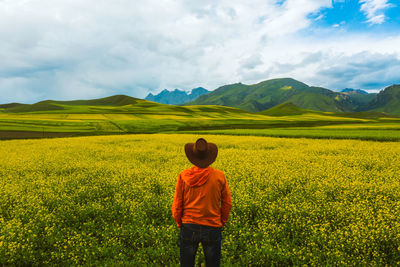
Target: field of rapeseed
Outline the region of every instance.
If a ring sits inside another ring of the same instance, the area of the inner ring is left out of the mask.
[[[103,136],[34,140],[1,141],[0,150],[0,265],[54,264],[71,265],[85,264],[94,265],[118,264],[137,265],[175,265],[179,263],[178,231],[172,218],[170,209],[177,176],[181,170],[191,166],[183,153],[183,145],[196,139],[195,135],[158,135]],[[240,266],[255,265],[393,265],[400,264],[400,143],[347,140],[323,140],[236,136],[217,136],[207,135],[206,139],[219,145],[219,155],[213,166],[225,171],[232,194],[233,206],[230,219],[223,233],[222,257],[223,265],[235,264]],[[198,261],[204,259],[200,252]]]

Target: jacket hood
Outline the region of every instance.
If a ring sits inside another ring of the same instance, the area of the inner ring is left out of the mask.
[[[200,168],[196,166],[195,166],[183,171],[182,177],[184,182],[190,187],[199,186],[203,185],[208,179],[209,175],[211,172],[212,168],[210,167],[204,168]]]

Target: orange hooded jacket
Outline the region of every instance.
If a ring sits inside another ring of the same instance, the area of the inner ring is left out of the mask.
[[[178,177],[172,207],[172,214],[179,228],[184,223],[190,223],[218,227],[223,227],[227,222],[232,205],[231,196],[227,181],[223,172],[212,167],[202,168],[195,166],[181,172]]]

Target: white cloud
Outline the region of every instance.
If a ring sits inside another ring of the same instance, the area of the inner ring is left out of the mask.
[[[383,10],[388,8],[392,6],[392,5],[388,3],[388,0],[361,0],[358,2],[362,5],[361,6],[360,10],[363,11],[368,19],[367,21],[371,24],[382,24],[385,20],[385,15],[383,14]]]
[[[0,77],[0,89],[1,103],[21,102],[30,103],[32,99],[37,99],[41,96],[38,93],[31,89],[32,83],[36,82],[26,78],[20,77],[8,77],[6,78]]]
[[[324,15],[322,14],[318,14],[320,15],[313,20],[316,21],[323,19],[321,18],[324,18]]]
[[[344,25],[345,24],[347,23],[345,21],[341,21],[341,22],[337,24],[333,24],[332,26],[333,28],[337,28]]]
[[[368,52],[364,51],[350,56],[339,54],[335,55],[336,61],[331,60],[329,65],[324,65],[317,73],[317,75],[329,81],[331,87],[338,89],[342,89],[341,85],[345,83],[350,87],[355,88],[374,89],[378,88],[381,89],[400,80],[400,59],[394,54],[381,54]]]
[[[290,77],[297,79],[310,85],[319,86],[335,90],[339,90],[348,87],[366,89],[379,89],[400,81],[400,55],[397,47],[400,47],[400,37],[377,38],[373,36],[363,35],[344,36],[338,35],[331,36],[316,40],[313,38],[302,38],[302,39],[291,37],[270,43],[261,53],[263,64],[258,66],[251,70],[242,73],[240,80],[255,82],[271,78]],[[269,49],[275,52],[269,54]]]
[[[399,41],[397,37],[390,38],[385,36],[377,41],[375,37],[363,36],[344,36],[339,38],[330,32],[339,29],[329,29],[327,35],[322,38],[304,34],[323,8],[329,8],[333,3],[329,0],[248,0],[195,1],[183,0],[118,0],[114,1],[100,0],[55,0],[2,0],[0,4],[0,59],[0,103],[16,101],[31,102],[47,99],[69,99],[101,97],[122,93],[137,97],[145,97],[149,91],[157,92],[165,88],[189,89],[200,86],[212,90],[221,85],[237,82],[251,83],[275,77],[290,76],[309,83],[318,83],[322,81],[316,74],[322,65],[334,62],[336,52],[351,57],[362,49],[371,53],[396,54]]]
[[[253,69],[258,66],[262,64],[263,63],[261,59],[261,55],[257,53],[247,58],[242,61],[242,68],[245,69]]]
[[[121,92],[140,97],[144,97],[148,90],[160,90],[164,87],[190,89],[190,87],[202,85],[210,89],[222,84],[236,81],[239,66],[269,41],[275,38],[289,35],[307,27],[310,23],[307,15],[329,5],[329,0],[288,0],[282,4],[277,4],[275,0],[254,0],[250,1],[228,0],[219,1],[155,0],[120,0],[111,2],[105,0],[69,1],[34,0],[30,1],[18,0],[6,0],[0,2],[0,37],[3,41],[0,45],[0,56],[2,60],[0,67],[0,77],[11,78],[23,77],[27,82],[17,88],[4,87],[0,101],[11,98],[17,90],[35,92],[36,97],[63,98],[94,97]],[[40,86],[36,86],[35,80],[41,81]],[[26,98],[16,97],[22,101]]]

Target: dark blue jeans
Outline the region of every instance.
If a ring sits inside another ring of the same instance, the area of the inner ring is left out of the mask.
[[[196,253],[200,242],[202,243],[204,253],[206,261],[206,266],[220,266],[221,252],[221,248],[222,232],[221,228],[214,227],[202,225],[192,224],[182,224],[181,228],[180,237],[180,260],[181,266],[194,266]]]

